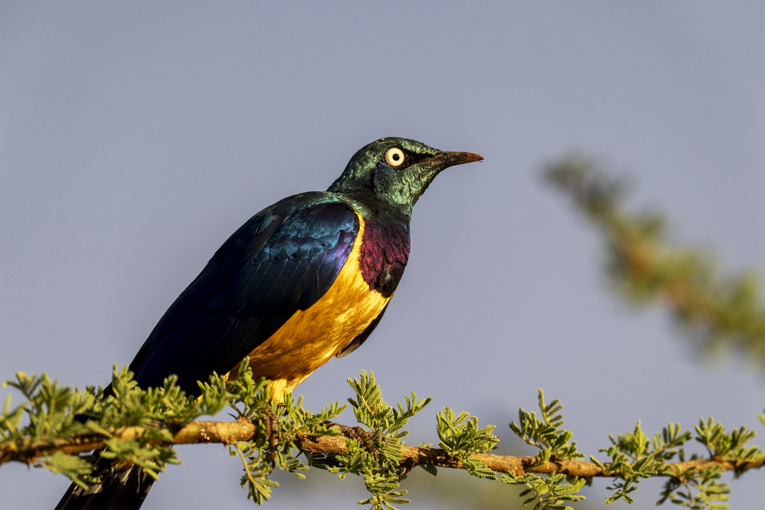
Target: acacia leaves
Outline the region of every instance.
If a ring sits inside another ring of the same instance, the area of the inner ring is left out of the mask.
[[[114,370],[110,390],[88,387],[84,391],[65,387],[45,376],[28,376],[19,372],[14,380],[5,383],[22,394],[24,401],[14,408],[8,396],[0,420],[0,463],[16,460],[63,474],[82,487],[94,481],[93,462],[99,457],[133,462],[155,479],[169,464],[179,463],[172,444],[216,441],[228,444],[231,455],[240,459],[243,469],[241,483],[250,499],[259,504],[266,502],[278,484],[270,477],[277,468],[301,477],[311,465],[346,477],[349,473],[362,477],[371,497],[358,502],[377,510],[392,510],[409,501],[401,484],[411,468],[419,464],[435,475],[437,466],[461,467],[474,476],[495,481],[501,471],[503,483],[523,486],[522,501],[536,510],[564,510],[584,498],[578,491],[594,476],[614,477],[606,504],[621,499],[630,503],[642,479],[659,476],[668,478],[658,503],[668,502],[694,510],[718,510],[726,508],[730,487],[720,479],[727,469],[740,475],[765,463],[765,453],[750,443],[757,433],[742,426],[729,432],[712,418],[701,420],[691,432],[673,423],[651,436],[644,432],[639,421],[631,432],[609,437],[611,445],[601,450],[608,458],[607,463],[590,456],[591,462],[583,461],[571,431],[564,429],[563,408],[558,399],[547,403],[541,389],[538,395],[539,412],[520,409],[518,423],[510,422],[510,430],[538,452],[532,457],[505,457],[489,454],[498,442],[493,425],[480,426],[477,418],[465,412],[456,413],[447,407],[437,414],[436,427],[440,448],[405,446],[406,423],[430,402],[411,393],[400,404],[388,405],[372,373],[348,381],[354,395],[348,399],[360,427],[349,427],[331,422],[345,407],[336,402],[316,413],[303,409],[302,400],[285,394],[283,406],[271,403],[266,380],[254,380],[246,361],[232,382],[216,375],[200,385],[201,397],[185,395],[170,376],[159,389],[140,390],[127,369]],[[235,422],[196,421],[198,417],[227,409],[237,418]],[[690,445],[701,445],[701,451],[689,451]],[[765,412],[759,417],[765,425]],[[305,453],[306,463],[298,457]]]
[[[585,456],[576,450],[576,442],[571,442],[572,432],[560,428],[564,423],[560,401],[556,399],[546,405],[543,391],[539,389],[538,400],[541,418],[537,417],[535,412],[526,412],[523,408],[519,409],[519,425],[512,421],[509,425],[512,431],[526,443],[535,447],[539,450],[532,467],[539,467],[554,459],[579,459]],[[578,492],[587,480],[574,477],[568,479],[564,474],[552,473],[546,476],[528,473],[518,476],[511,473],[503,476],[503,483],[515,485],[525,485],[529,487],[521,493],[521,497],[532,496],[524,500],[524,506],[534,502],[534,510],[560,510],[568,508],[565,503],[584,499]]]

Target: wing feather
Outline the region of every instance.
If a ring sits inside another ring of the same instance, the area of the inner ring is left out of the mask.
[[[158,386],[169,374],[177,374],[182,388],[191,393],[198,392],[196,381],[205,379],[213,372],[226,373],[277,330],[298,310],[305,310],[321,298],[331,285],[350,254],[359,231],[359,220],[352,207],[331,194],[316,192],[290,197],[257,214],[232,235],[216,253],[200,274],[177,299],[161,319],[131,364],[141,387]]]

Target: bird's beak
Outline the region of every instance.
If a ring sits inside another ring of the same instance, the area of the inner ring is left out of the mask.
[[[443,152],[427,159],[428,166],[437,167],[442,170],[448,167],[483,160],[484,158],[478,154],[467,152]]]

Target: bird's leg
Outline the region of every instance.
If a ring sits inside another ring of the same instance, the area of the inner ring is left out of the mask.
[[[264,435],[269,447],[269,455],[268,459],[272,466],[275,462],[278,451],[277,452],[279,428],[278,423],[278,418],[271,409],[270,407],[266,407],[263,411],[263,415]]]

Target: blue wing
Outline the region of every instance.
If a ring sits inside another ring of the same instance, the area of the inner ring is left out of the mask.
[[[178,374],[180,386],[187,392],[198,393],[197,380],[205,380],[212,372],[225,373],[275,332],[298,310],[305,310],[318,300],[331,286],[351,252],[359,230],[359,220],[353,209],[333,196],[320,192],[311,192],[287,198],[254,216],[230,237],[216,253],[201,273],[176,300],[158,323],[130,366],[140,387],[159,386],[169,374]]]

